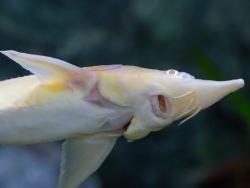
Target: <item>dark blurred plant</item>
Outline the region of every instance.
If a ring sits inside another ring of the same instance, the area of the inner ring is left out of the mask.
[[[223,74],[209,58],[200,50],[196,47],[192,47],[191,49],[191,53],[194,61],[199,68],[201,72],[205,75],[210,79],[215,80],[226,80],[227,76]],[[250,135],[250,114],[249,116],[250,110],[250,103],[246,96],[240,91],[230,94],[228,98],[233,105],[238,114],[247,126],[247,128]]]

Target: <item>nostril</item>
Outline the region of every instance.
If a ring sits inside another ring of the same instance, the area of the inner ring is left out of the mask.
[[[195,77],[189,74],[184,72],[180,72],[178,76],[181,78],[186,79],[195,79]]]

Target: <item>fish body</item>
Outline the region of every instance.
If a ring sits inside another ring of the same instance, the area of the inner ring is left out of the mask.
[[[66,139],[62,148],[61,168],[58,188],[72,188],[77,186],[98,168],[113,148],[118,137],[125,136],[128,141],[133,141],[144,137],[153,131],[161,130],[176,120],[183,119],[182,123],[195,115],[201,110],[210,106],[228,94],[239,89],[244,86],[244,81],[240,79],[227,81],[212,81],[196,79],[189,74],[171,69],[166,71],[147,69],[133,66],[113,65],[87,67],[81,68],[60,60],[44,56],[33,55],[11,51],[2,51],[2,53],[10,58],[32,73],[33,75],[7,80],[0,82],[0,145],[13,145],[43,143]]]
[[[2,85],[10,84],[11,87],[0,94],[1,98],[0,107],[0,143],[16,145],[21,144],[31,144],[49,142],[60,140],[85,134],[93,134],[97,132],[113,130],[119,129],[128,122],[132,115],[128,108],[124,108],[110,103],[112,107],[99,105],[94,102],[90,102],[83,100],[79,94],[70,90],[60,91],[55,91],[40,84],[38,78],[34,75],[0,82],[0,90]]]

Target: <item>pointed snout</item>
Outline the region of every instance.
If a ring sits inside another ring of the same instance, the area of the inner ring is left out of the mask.
[[[192,87],[194,91],[201,109],[204,109],[212,105],[221,99],[225,96],[243,87],[244,85],[244,80],[242,79],[235,79],[237,80],[223,81],[219,81],[199,80],[195,80],[195,81]]]

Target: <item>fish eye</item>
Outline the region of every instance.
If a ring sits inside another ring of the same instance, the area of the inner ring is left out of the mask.
[[[166,71],[166,74],[173,76],[174,76],[178,75],[178,71],[173,69],[170,69]]]
[[[195,79],[195,77],[185,72],[180,72],[174,69],[170,69],[166,71],[166,74],[171,76],[175,76],[183,79]]]

